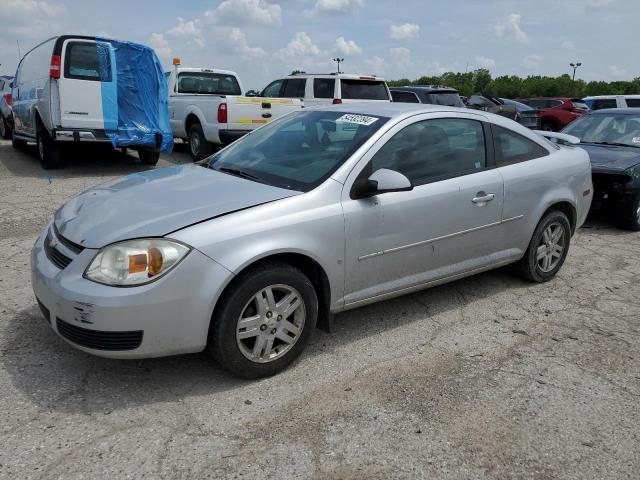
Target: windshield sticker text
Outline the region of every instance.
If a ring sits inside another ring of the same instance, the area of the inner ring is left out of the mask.
[[[346,114],[336,119],[336,122],[346,122],[354,124],[363,125],[368,126],[376,122],[379,118],[370,116],[351,114]]]

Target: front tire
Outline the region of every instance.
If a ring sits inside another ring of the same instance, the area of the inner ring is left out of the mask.
[[[40,124],[37,129],[36,142],[38,155],[41,165],[45,169],[53,169],[58,168],[60,161],[60,149],[58,144],[54,141],[52,139],[46,129]]]
[[[567,256],[570,244],[571,234],[571,228],[568,218],[562,211],[552,210],[541,219],[535,230],[525,255],[517,265],[520,274],[525,278],[533,282],[541,283],[551,280],[561,268]]]
[[[317,295],[313,285],[306,275],[293,266],[283,263],[267,263],[251,270],[237,279],[228,287],[216,308],[209,333],[208,350],[223,367],[234,375],[245,378],[256,378],[265,377],[278,373],[287,367],[299,356],[306,345],[316,325],[318,313]]]
[[[640,194],[635,194],[630,200],[619,205],[617,209],[617,218],[616,218],[619,228],[632,231],[640,231]]]
[[[6,120],[3,116],[0,115],[0,138],[7,139],[13,138],[12,137],[12,132]]]
[[[15,130],[12,130],[12,145],[14,149],[22,151],[26,150],[27,144],[27,142],[23,140],[17,139],[15,135]]]
[[[558,130],[555,125],[551,122],[543,122],[541,126],[542,130],[545,131],[555,132]]]
[[[198,161],[207,157],[210,156],[213,151],[213,145],[206,140],[204,133],[200,124],[193,124],[189,131],[189,148],[193,161]]]

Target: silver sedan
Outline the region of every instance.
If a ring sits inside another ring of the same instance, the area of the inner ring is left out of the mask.
[[[257,377],[275,374],[299,356],[316,326],[329,326],[335,313],[512,263],[532,282],[551,280],[564,263],[573,233],[583,223],[590,206],[593,191],[589,159],[584,150],[548,140],[510,120],[487,113],[446,107],[389,103],[333,106],[294,113],[268,124],[198,164],[171,167],[133,174],[88,190],[61,207],[36,242],[32,254],[32,283],[37,300],[53,331],[72,345],[88,353],[115,358],[140,358],[209,350],[223,366],[238,376]]]

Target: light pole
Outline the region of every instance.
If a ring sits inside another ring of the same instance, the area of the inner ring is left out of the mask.
[[[337,63],[337,73],[340,74],[340,63],[343,62],[344,62],[344,58],[340,58],[336,57],[337,58],[333,58],[332,60]]]
[[[572,63],[568,64],[573,68],[573,75],[572,80],[575,81],[575,76],[577,68],[581,66],[583,64],[580,62],[576,62],[578,63]]]

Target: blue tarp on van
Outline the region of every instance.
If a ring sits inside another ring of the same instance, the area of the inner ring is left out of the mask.
[[[112,72],[112,82],[102,82],[102,100],[105,132],[115,147],[142,146],[166,152],[173,148],[173,133],[169,122],[168,103],[168,86],[161,64],[153,49],[140,44],[110,39],[96,39],[98,43],[98,55],[101,68]]]

